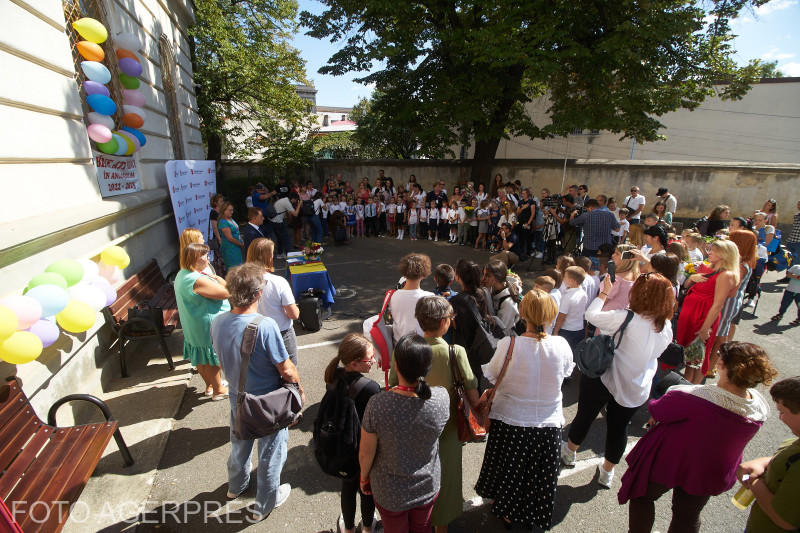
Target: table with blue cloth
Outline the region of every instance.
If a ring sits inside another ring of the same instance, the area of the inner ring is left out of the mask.
[[[301,293],[310,288],[321,289],[324,293],[321,298],[324,307],[329,308],[333,305],[336,291],[326,268],[322,262],[309,263],[294,265],[287,265],[287,276],[296,299],[299,299]]]

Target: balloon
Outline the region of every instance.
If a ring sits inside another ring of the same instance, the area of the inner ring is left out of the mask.
[[[98,62],[102,62],[105,57],[105,54],[102,48],[98,44],[88,41],[79,41],[76,45],[78,51],[86,60]]]
[[[146,136],[136,129],[124,125],[121,129],[132,134],[138,139],[141,146],[146,146]]]
[[[110,92],[108,88],[104,85],[90,80],[86,80],[83,84],[83,88],[87,95],[92,94],[100,94],[106,96],[110,96]]]
[[[117,292],[105,278],[101,277],[97,277],[89,283],[91,285],[103,291],[106,297],[106,301],[105,305],[109,306],[115,302],[117,297]]]
[[[54,272],[43,272],[33,277],[27,286],[26,291],[40,285],[54,285],[66,289],[68,283],[62,275]]]
[[[106,264],[123,268],[127,267],[130,263],[130,258],[126,251],[119,246],[109,246],[101,252],[101,262]]]
[[[138,142],[134,142],[135,138],[127,132],[122,132],[115,129],[114,134],[122,138],[126,145],[126,152],[122,155],[128,156],[132,155],[136,149]]]
[[[99,94],[91,94],[86,97],[87,103],[94,111],[103,115],[113,115],[116,111],[117,107],[113,100],[110,97]]]
[[[70,298],[65,289],[55,285],[40,285],[33,288],[26,293],[27,296],[36,300],[40,305],[42,310],[41,314],[43,318],[57,314],[65,308]]]
[[[110,130],[114,129],[115,125],[113,118],[107,115],[103,115],[95,112],[88,112],[88,119],[91,124],[102,124]]]
[[[96,317],[96,312],[88,304],[74,300],[70,300],[64,310],[56,315],[57,323],[66,331],[73,333],[78,333],[86,331],[94,325]]]
[[[30,362],[40,355],[43,347],[42,342],[35,334],[28,331],[18,331],[0,343],[0,359],[12,364],[22,364]]]
[[[140,43],[139,37],[136,34],[128,32],[120,33],[113,38],[115,48],[119,48],[124,49],[131,51],[135,51],[139,49]]]
[[[107,39],[108,35],[106,28],[100,22],[95,19],[86,17],[76,20],[72,25],[75,30],[85,39],[93,43],[102,43]]]
[[[121,72],[120,76],[120,81],[123,86],[127,89],[138,89],[140,85],[140,80],[135,77],[129,76]]]
[[[132,152],[138,151],[141,147],[137,137],[127,131],[121,130],[116,130],[115,132],[124,138],[132,143],[134,147]]]
[[[126,142],[122,137],[117,134],[112,132],[112,137],[117,143],[117,149],[113,155],[121,156],[124,155],[127,150],[128,146]]]
[[[101,261],[99,264],[99,272],[101,277],[107,280],[110,284],[114,284],[118,282],[120,278],[120,272],[119,267],[107,264]]]
[[[90,306],[95,312],[99,311],[105,306],[106,296],[102,290],[90,284],[80,284],[69,288],[68,291],[70,299],[70,302],[76,301],[84,303]]]
[[[126,104],[140,107],[145,105],[146,101],[144,94],[138,90],[127,89],[123,89],[123,103]]]
[[[0,339],[5,339],[14,333],[18,328],[18,320],[12,309],[5,306],[0,305]]]
[[[110,71],[100,62],[88,61],[81,62],[81,67],[86,77],[93,81],[103,84],[109,83],[111,79]]]
[[[143,108],[138,106],[128,105],[124,105],[122,106],[124,114],[136,114],[140,116],[144,121],[146,118],[146,114]]]
[[[114,155],[118,149],[118,144],[116,139],[114,139],[112,134],[112,139],[105,143],[98,143],[97,148],[102,152],[109,155]]]
[[[142,71],[142,67],[140,63],[135,59],[126,57],[119,60],[118,66],[122,72],[132,77],[137,77],[141,75]]]
[[[128,113],[123,115],[122,120],[124,125],[129,127],[136,128],[140,128],[144,124],[144,120],[140,115],[132,113]]]
[[[67,286],[71,286],[76,284],[83,278],[84,272],[83,268],[79,262],[69,259],[63,259],[52,263],[44,270],[47,272],[53,272],[62,275],[67,282]]]
[[[89,137],[94,141],[98,143],[106,143],[112,139],[112,134],[110,130],[105,126],[101,124],[90,124],[87,129]]]
[[[14,295],[0,301],[0,305],[4,306],[11,310],[16,317],[18,322],[17,327],[18,330],[23,330],[28,328],[34,323],[42,317],[42,308],[38,301],[26,295]]]
[[[123,48],[117,48],[116,51],[117,59],[120,60],[123,58],[130,58],[139,61],[138,57],[133,51]]]
[[[57,341],[60,335],[59,327],[53,322],[46,320],[39,320],[28,330],[39,338],[44,348],[48,347]]]
[[[89,283],[94,279],[98,278],[99,274],[99,268],[98,263],[89,259],[77,259],[77,262],[80,263],[84,270],[84,274],[80,282],[81,283]]]

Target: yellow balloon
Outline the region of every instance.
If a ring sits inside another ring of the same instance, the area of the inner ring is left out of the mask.
[[[33,333],[26,331],[18,331],[0,343],[0,359],[12,364],[22,364],[30,362],[37,358],[41,353],[43,346],[41,340]]]
[[[86,40],[95,43],[101,43],[107,40],[108,34],[104,25],[95,19],[86,17],[76,20],[72,25],[75,30]]]
[[[18,320],[14,312],[6,306],[0,306],[0,339],[4,339],[12,335],[18,329]]]
[[[130,257],[124,249],[118,246],[109,246],[101,252],[101,261],[107,265],[116,266],[123,269],[130,264]]]
[[[78,333],[86,331],[94,325],[96,317],[96,312],[88,304],[75,300],[70,300],[65,308],[56,315],[56,320],[59,326],[66,331],[73,333]]]

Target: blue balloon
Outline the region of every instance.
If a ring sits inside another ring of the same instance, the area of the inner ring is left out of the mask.
[[[55,315],[61,311],[66,307],[69,300],[69,296],[66,290],[56,285],[45,284],[34,287],[24,294],[38,301],[42,308],[42,316],[46,317]]]
[[[106,84],[110,82],[111,78],[111,74],[107,67],[100,62],[90,61],[81,61],[81,67],[85,75],[90,80],[102,84]]]
[[[146,136],[136,129],[124,125],[121,129],[135,136],[138,140],[141,146],[144,146],[146,143]]]
[[[102,115],[112,115],[117,111],[117,107],[113,100],[109,97],[101,94],[91,94],[86,97],[87,104],[96,112]]]
[[[128,148],[128,143],[119,135],[115,133],[112,133],[112,138],[118,142],[118,148],[114,155],[121,156],[127,152]]]

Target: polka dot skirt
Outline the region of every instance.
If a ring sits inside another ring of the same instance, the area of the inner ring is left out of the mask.
[[[477,494],[484,498],[495,500],[493,511],[498,517],[505,518],[528,527],[533,525],[546,530],[550,528],[554,509],[560,462],[559,454],[562,428],[551,427],[539,428],[517,427],[492,419],[491,427],[480,474],[476,487]]]

